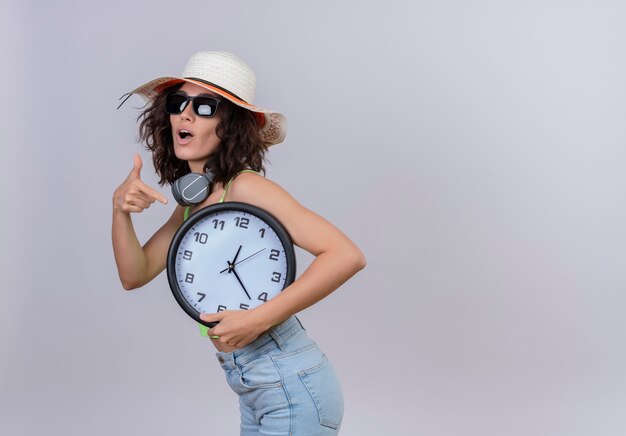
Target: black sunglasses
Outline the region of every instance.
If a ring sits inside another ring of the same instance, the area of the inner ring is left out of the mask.
[[[190,96],[180,93],[175,93],[167,96],[165,106],[165,110],[167,114],[176,115],[182,113],[185,109],[190,100],[191,100],[194,111],[198,116],[210,118],[215,115],[220,100],[207,95]]]

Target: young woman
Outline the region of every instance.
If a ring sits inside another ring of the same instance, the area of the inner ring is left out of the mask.
[[[153,155],[153,162],[161,184],[170,183],[189,172],[214,174],[208,197],[200,203],[186,208],[178,205],[167,222],[142,246],[137,239],[130,214],[142,212],[155,202],[167,203],[167,198],[141,181],[142,160],[135,154],[133,169],[113,195],[112,239],[116,263],[123,287],[128,290],[144,286],[165,269],[168,247],[175,233],[189,214],[219,201],[234,201],[248,203],[266,210],[283,224],[295,244],[316,256],[306,271],[276,297],[251,310],[228,310],[200,315],[204,321],[220,323],[206,332],[216,349],[218,360],[225,371],[229,385],[240,396],[241,434],[334,435],[338,432],[343,413],[343,400],[338,380],[326,357],[306,334],[295,314],[323,299],[365,266],[365,257],[353,242],[328,221],[302,206],[281,187],[264,177],[263,157],[267,147],[283,141],[286,130],[286,121],[283,115],[252,105],[256,80],[249,67],[232,54],[220,52],[200,52],[190,59],[181,77],[165,77],[153,80],[131,92],[144,96],[150,104],[141,115],[140,135]]]

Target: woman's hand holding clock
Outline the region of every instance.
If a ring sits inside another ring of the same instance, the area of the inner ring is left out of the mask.
[[[127,213],[139,213],[148,208],[155,200],[165,204],[167,203],[167,199],[157,191],[144,183],[140,177],[140,173],[142,166],[142,161],[139,155],[135,153],[133,167],[126,179],[115,191],[113,198],[113,205],[114,209]]]
[[[201,314],[200,317],[203,321],[210,322],[219,322],[219,324],[208,330],[208,334],[214,341],[221,351],[229,352],[247,345],[253,341],[266,330],[262,325],[256,314],[255,309],[249,310],[227,310],[212,314],[206,313]]]

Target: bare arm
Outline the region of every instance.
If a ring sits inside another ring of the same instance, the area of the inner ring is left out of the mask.
[[[113,197],[112,240],[114,253],[120,279],[124,288],[128,290],[140,287],[149,282],[161,272],[165,267],[168,246],[176,230],[183,221],[184,208],[177,206],[169,220],[159,229],[142,248],[135,233],[130,213],[139,213],[146,209],[155,201],[159,201],[165,204],[168,200],[157,191],[144,184],[139,177],[142,164],[139,156],[135,155],[134,166],[127,178],[116,190]]]
[[[286,228],[295,244],[316,256],[313,262],[301,276],[276,297],[264,304],[250,311],[228,311],[201,316],[206,321],[220,321],[219,325],[210,330],[210,334],[220,336],[220,341],[227,346],[241,347],[255,339],[259,334],[296,313],[314,304],[328,295],[365,266],[365,257],[356,245],[336,227],[320,216],[302,206],[278,185],[255,174],[241,174],[235,181],[231,189],[231,200],[246,202],[265,209],[277,218]]]

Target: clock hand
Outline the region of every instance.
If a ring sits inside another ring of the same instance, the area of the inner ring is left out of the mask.
[[[237,259],[240,252],[242,248],[242,245],[240,245],[234,258],[231,263],[232,263],[234,267],[235,264]]]
[[[250,258],[258,254],[266,249],[267,248],[264,248],[260,250],[235,263],[233,266],[237,265]],[[230,268],[223,269],[225,270],[220,271],[220,273],[226,272]]]
[[[256,252],[251,255],[250,255],[243,259],[238,262],[235,263],[235,265],[237,265],[261,252],[265,250],[267,248],[264,248]]]
[[[231,268],[232,274],[233,272],[235,276],[241,286],[249,299],[251,300],[251,298],[249,294],[241,280],[236,271],[234,268],[235,265],[234,264],[229,262],[229,267]]]
[[[240,245],[232,262],[227,260],[228,267],[220,272],[221,273],[226,272],[224,271],[229,271],[229,273],[234,269],[235,263],[240,252],[242,248],[242,245]]]

